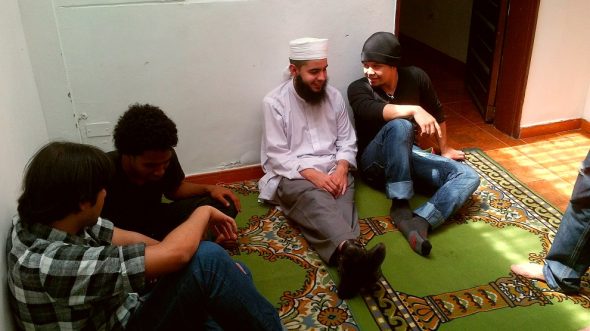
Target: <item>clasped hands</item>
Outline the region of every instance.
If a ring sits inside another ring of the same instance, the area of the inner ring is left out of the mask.
[[[310,168],[300,171],[300,174],[306,179],[312,183],[317,187],[326,191],[331,194],[335,199],[345,194],[347,189],[348,183],[348,170],[343,167],[337,167],[335,171],[330,174],[327,174],[317,170]]]

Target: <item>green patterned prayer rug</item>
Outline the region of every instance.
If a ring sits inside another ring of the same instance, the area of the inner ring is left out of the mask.
[[[510,271],[510,264],[529,262],[542,263],[554,236],[561,218],[561,213],[517,180],[480,150],[467,150],[467,162],[481,175],[481,185],[468,202],[448,221],[429,236],[433,248],[429,257],[425,258],[413,252],[401,234],[392,224],[388,215],[390,204],[382,192],[373,190],[360,181],[356,181],[356,200],[360,218],[362,239],[370,247],[379,242],[387,244],[387,255],[383,267],[383,277],[374,288],[351,300],[340,300],[335,292],[338,276],[333,267],[327,267],[294,226],[279,212],[257,202],[256,180],[225,185],[240,194],[243,209],[237,219],[240,235],[238,248],[231,251],[235,258],[245,262],[251,269],[257,287],[277,308],[285,327],[290,330],[577,330],[590,325],[590,295],[588,274],[583,278],[583,294],[568,296],[551,291],[546,284],[514,276]],[[412,200],[413,208],[425,201],[423,196]]]

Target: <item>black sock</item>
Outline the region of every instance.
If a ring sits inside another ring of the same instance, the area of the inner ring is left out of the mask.
[[[419,234],[426,239],[428,235],[428,233],[430,229],[430,225],[427,220],[415,214],[412,220],[413,227],[415,227]]]
[[[428,233],[430,225],[425,219],[415,214],[411,220],[402,221],[398,226],[397,222],[396,225],[408,241],[412,249],[419,254],[425,256],[429,255],[430,251],[432,247],[428,239]]]
[[[390,215],[395,225],[399,228],[401,224],[412,219],[413,214],[407,199],[397,199],[393,198],[392,201],[390,211]]]

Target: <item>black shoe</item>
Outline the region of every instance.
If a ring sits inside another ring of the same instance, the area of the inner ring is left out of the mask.
[[[338,287],[338,296],[342,299],[346,299],[354,297],[359,291],[363,283],[363,265],[366,261],[366,257],[367,253],[361,243],[355,240],[351,239],[344,242],[338,254],[338,270],[340,277],[340,283]]]
[[[378,281],[381,276],[382,276],[381,265],[385,259],[386,251],[385,245],[383,243],[379,243],[372,248],[366,252],[365,267],[364,269],[366,274],[365,275],[363,283],[362,288],[369,288]]]

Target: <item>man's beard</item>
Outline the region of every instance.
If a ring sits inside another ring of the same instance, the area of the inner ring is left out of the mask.
[[[307,102],[313,105],[317,105],[323,101],[326,95],[326,87],[328,82],[327,78],[320,91],[316,92],[314,91],[303,81],[301,76],[297,75],[294,80],[294,86],[297,94]]]

